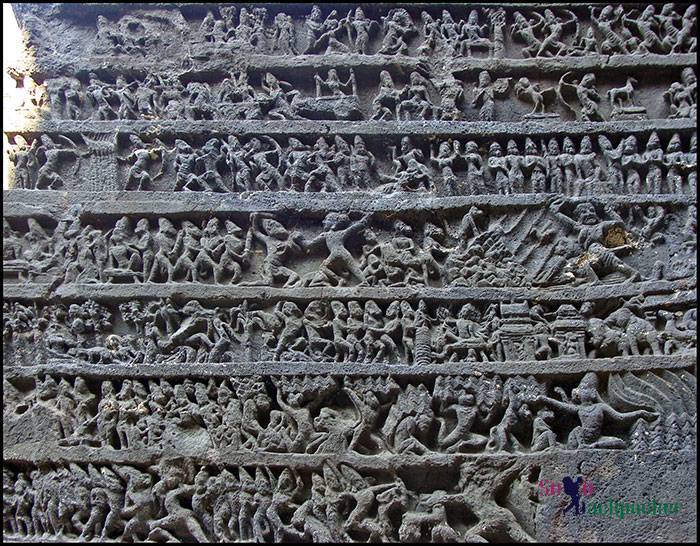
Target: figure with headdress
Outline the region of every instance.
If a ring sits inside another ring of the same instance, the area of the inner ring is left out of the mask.
[[[581,424],[574,428],[569,435],[567,447],[573,449],[622,449],[626,448],[626,443],[622,438],[603,435],[603,425],[606,420],[612,421],[615,425],[620,426],[633,422],[640,418],[648,420],[654,420],[658,414],[644,410],[639,410],[628,412],[618,412],[607,403],[602,400],[599,394],[599,381],[596,372],[588,372],[581,380],[579,386],[572,391],[571,401],[567,400],[562,401],[546,396],[537,396],[537,402],[545,404],[557,410],[577,416]]]
[[[474,96],[471,104],[474,107],[480,107],[478,118],[481,121],[490,121],[494,120],[495,98],[503,96],[508,91],[510,78],[499,78],[493,83],[490,74],[486,71],[480,71],[477,85],[474,90]]]

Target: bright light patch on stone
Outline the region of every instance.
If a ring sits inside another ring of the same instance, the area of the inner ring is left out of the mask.
[[[9,75],[8,68],[17,66],[23,58],[24,50],[22,36],[10,4],[3,3],[2,8],[3,20],[2,24],[3,32],[3,122],[6,127],[18,124],[22,122],[19,106],[21,105],[23,94],[17,87],[17,82]],[[7,136],[3,136],[3,189],[9,189],[9,175],[8,143]]]

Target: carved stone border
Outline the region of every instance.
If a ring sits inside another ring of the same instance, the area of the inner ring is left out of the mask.
[[[682,354],[658,356],[649,355],[593,359],[556,359],[541,361],[473,362],[418,365],[373,363],[367,364],[352,362],[347,363],[298,361],[274,362],[270,361],[197,364],[191,363],[174,363],[129,365],[117,364],[98,365],[67,359],[52,359],[41,365],[9,367],[4,369],[4,376],[8,379],[30,378],[42,374],[71,377],[78,376],[107,379],[138,378],[203,378],[218,377],[303,375],[342,376],[385,376],[415,378],[433,377],[440,375],[470,375],[493,374],[508,376],[522,375],[545,376],[578,375],[591,371],[599,372],[644,371],[660,369],[687,369],[695,366],[697,361],[697,351]]]
[[[600,457],[613,457],[620,454],[630,453],[630,450],[590,449],[582,450],[556,450],[536,453],[452,454],[435,453],[430,455],[400,454],[386,454],[382,456],[354,454],[313,454],[258,452],[244,452],[225,449],[212,449],[198,455],[186,455],[196,464],[242,466],[292,467],[299,469],[317,469],[327,462],[338,465],[344,462],[359,471],[370,470],[423,469],[428,460],[431,466],[454,467],[464,461],[487,462],[491,460],[525,460],[532,463],[549,464],[554,460],[567,461],[590,461],[592,455]],[[182,456],[182,452],[151,449],[116,450],[105,448],[87,448],[83,446],[65,447],[31,443],[4,449],[4,462],[59,463],[74,462],[78,463],[152,465],[165,458]]]
[[[322,135],[399,136],[416,136],[435,137],[450,136],[494,138],[524,136],[569,136],[631,134],[656,132],[660,134],[697,129],[697,120],[688,118],[592,122],[554,120],[549,122],[527,121],[512,122],[450,121],[431,120],[421,121],[319,121],[309,120],[265,121],[251,120],[243,121],[209,120],[190,121],[186,120],[165,120],[155,121],[139,120],[85,121],[65,120],[25,120],[24,125],[6,126],[2,129],[9,135],[51,133],[73,134],[87,132],[94,134],[111,134],[134,133],[160,135],[166,132],[194,134],[204,134],[212,136],[233,134],[239,136],[264,134],[274,136]]]
[[[611,55],[600,54],[571,57],[543,58],[470,58],[460,57],[449,59],[428,58],[427,65],[436,64],[440,73],[471,74],[484,70],[499,76],[521,76],[525,73],[535,72],[542,74],[584,70],[607,71],[632,70],[639,71],[661,68],[681,68],[698,65],[696,52],[670,55],[655,54],[641,55]],[[321,70],[331,68],[342,69],[379,70],[391,67],[398,70],[411,71],[419,68],[424,60],[404,55],[314,54],[287,56],[272,54],[247,54],[243,60],[239,54],[217,50],[218,59],[198,61],[196,69],[186,71],[189,78],[200,74],[225,76],[229,74],[233,62],[237,69],[246,69],[249,75],[256,74],[269,70]],[[69,74],[88,74],[98,65],[101,74],[119,75],[148,70],[162,70],[162,63],[153,60],[131,65],[115,62],[112,56],[93,56],[90,65],[66,64],[51,66],[49,70],[38,68],[34,75],[43,79]]]
[[[506,302],[512,299],[552,303],[596,301],[622,297],[633,297],[640,294],[653,295],[667,295],[655,305],[672,304],[692,304],[696,302],[696,279],[685,279],[677,281],[650,281],[604,286],[588,286],[547,289],[513,287],[501,288],[477,288],[455,287],[449,288],[415,287],[390,288],[378,287],[319,287],[291,288],[212,285],[191,283],[145,284],[63,284],[55,290],[55,295],[64,300],[82,300],[91,299],[103,302],[115,302],[132,299],[184,298],[205,301],[214,301],[218,304],[246,300],[250,302],[277,301],[306,301],[320,299],[395,301],[399,300],[416,301],[423,300],[439,303],[463,303],[476,301],[493,302]],[[41,300],[50,299],[53,292],[52,285],[47,283],[3,284],[4,300]]]
[[[468,210],[472,205],[493,208],[531,207],[544,206],[559,194],[541,194],[529,193],[510,195],[489,194],[485,195],[439,197],[433,195],[403,192],[390,195],[374,195],[363,192],[321,193],[271,192],[228,193],[151,191],[147,192],[125,191],[92,192],[88,191],[49,191],[16,189],[3,191],[3,217],[8,218],[20,218],[30,216],[57,219],[74,205],[81,205],[80,216],[106,218],[130,215],[165,216],[173,214],[188,215],[224,213],[275,212],[294,211],[305,215],[316,214],[320,217],[330,211],[397,212],[407,211],[429,215],[436,211],[452,212],[461,209]],[[681,196],[673,194],[641,194],[637,195],[604,195],[605,203],[613,205],[651,205],[689,206],[696,203],[696,196]],[[572,203],[594,201],[602,198],[570,197],[566,199]]]

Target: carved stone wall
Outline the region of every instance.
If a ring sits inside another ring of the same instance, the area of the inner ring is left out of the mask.
[[[14,8],[34,62],[13,71],[24,94],[23,122],[2,128],[11,144],[11,189],[3,193],[3,419],[4,539],[13,541],[362,542],[694,541],[696,516],[696,212],[696,5],[468,4],[464,5],[172,4],[16,4]],[[557,496],[546,484],[564,483]]]

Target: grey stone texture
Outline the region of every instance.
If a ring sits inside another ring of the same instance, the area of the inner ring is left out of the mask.
[[[24,96],[22,120],[5,125],[12,167],[3,205],[3,538],[13,542],[368,542],[696,541],[697,268],[696,7],[690,4],[322,4],[102,4],[13,4],[31,59],[11,72]]]

